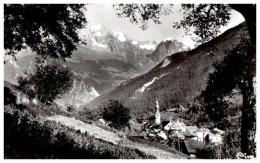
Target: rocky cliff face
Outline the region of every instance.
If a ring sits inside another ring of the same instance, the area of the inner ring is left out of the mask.
[[[99,94],[93,86],[88,86],[88,84],[81,80],[78,80],[74,79],[72,88],[68,93],[64,94],[62,98],[56,100],[56,101],[59,105],[67,107],[70,106],[77,108],[89,102],[99,96]]]
[[[150,54],[148,56],[152,61],[157,63],[161,62],[164,58],[173,54],[179,52],[187,50],[187,49],[183,43],[178,41],[171,38],[169,39],[167,39],[159,43],[155,50]]]
[[[87,42],[86,48],[87,47],[93,50],[104,51],[102,52],[110,53],[111,57],[111,58],[115,58],[119,59],[124,62],[131,64],[134,66],[142,68],[146,65],[145,64],[149,62],[149,58],[146,57],[146,55],[152,52],[156,47],[158,43],[155,41],[137,41],[129,39],[124,33],[113,31],[101,25],[96,25],[89,28],[84,29],[80,31],[80,37]]]

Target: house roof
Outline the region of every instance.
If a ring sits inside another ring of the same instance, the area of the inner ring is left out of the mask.
[[[188,131],[184,132],[181,133],[186,137],[197,137],[197,135]]]
[[[189,130],[198,130],[198,127],[196,126],[186,126],[186,129]]]
[[[218,134],[224,134],[224,131],[217,128],[215,128],[211,130],[213,131],[211,132]]]
[[[149,125],[149,128],[160,128],[160,125],[155,123],[154,121],[153,123]]]
[[[162,127],[164,127],[170,123],[170,121],[168,120],[166,121],[164,121],[160,124],[162,124]]]
[[[167,109],[166,112],[174,112],[180,109],[181,108],[170,108],[172,109]]]
[[[189,154],[196,154],[197,152],[197,150],[202,149],[206,146],[205,145],[203,142],[199,141],[189,140],[185,140],[184,143]]]

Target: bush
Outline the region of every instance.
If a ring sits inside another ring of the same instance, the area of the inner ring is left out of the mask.
[[[67,107],[67,111],[70,112],[74,112],[76,109],[75,110],[74,106],[70,105],[68,106]]]
[[[127,126],[131,118],[130,113],[130,109],[126,108],[121,102],[117,101],[110,100],[108,104],[104,107],[102,113],[101,113],[104,120],[111,122],[111,126],[117,129],[121,129]]]

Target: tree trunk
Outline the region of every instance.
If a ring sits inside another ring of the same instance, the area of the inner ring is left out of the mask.
[[[246,154],[249,155],[256,155],[256,144],[255,140],[256,128],[256,121],[255,102],[256,98],[255,97],[254,86],[254,82],[253,80],[255,76],[256,68],[255,64],[256,64],[256,29],[256,5],[254,4],[232,4],[231,7],[232,8],[239,12],[244,16],[247,26],[249,33],[251,43],[251,47],[250,52],[247,56],[249,61],[250,61],[249,65],[247,69],[247,72],[244,78],[244,85],[242,89],[243,101],[242,113],[241,126],[241,152]]]
[[[255,102],[255,97],[253,85],[253,82],[250,77],[246,82],[244,87],[242,91],[243,97],[242,117],[241,122],[241,151],[242,153],[246,153],[248,155],[256,155],[256,149],[255,151],[256,144],[255,139],[256,125],[256,121]],[[248,81],[251,81],[251,83],[248,83]]]

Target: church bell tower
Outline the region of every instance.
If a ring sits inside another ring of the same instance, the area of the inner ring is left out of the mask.
[[[155,123],[159,125],[161,122],[160,116],[159,105],[157,98],[156,101],[156,110],[155,119]]]

